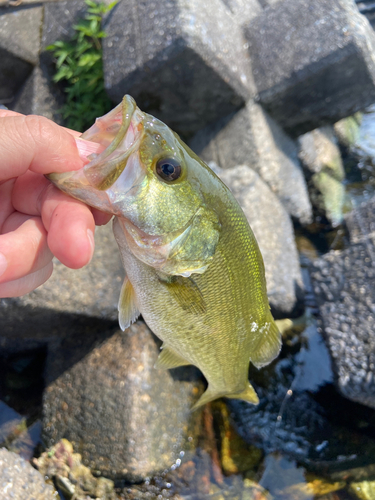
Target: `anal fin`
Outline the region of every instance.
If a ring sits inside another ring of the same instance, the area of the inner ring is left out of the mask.
[[[121,329],[124,330],[134,323],[140,314],[136,301],[136,297],[134,289],[131,283],[127,277],[125,277],[121,290],[120,295],[118,306],[119,316],[119,324]]]
[[[242,391],[234,393],[230,393],[220,392],[214,389],[212,389],[210,385],[208,387],[200,398],[193,406],[191,410],[193,411],[197,409],[205,404],[210,402],[216,399],[221,397],[225,397],[233,399],[240,399],[255,405],[259,404],[259,399],[254,389],[250,383],[247,383],[247,387]]]
[[[252,385],[249,383],[247,387],[242,391],[238,393],[225,395],[225,397],[227,397],[233,399],[240,399],[252,404],[256,405],[259,404],[259,399]]]
[[[184,359],[173,351],[173,350],[168,347],[163,347],[163,348],[155,364],[155,368],[170,369],[191,364]]]

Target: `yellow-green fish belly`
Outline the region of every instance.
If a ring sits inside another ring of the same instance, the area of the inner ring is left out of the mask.
[[[258,366],[266,364],[278,354],[280,346],[280,336],[269,310],[264,275],[263,261],[253,234],[241,209],[234,202],[221,221],[223,229],[213,260],[204,274],[192,274],[190,278],[177,277],[173,278],[164,277],[154,269],[144,264],[134,257],[127,247],[126,240],[119,229],[115,231],[127,275],[133,286],[138,306],[147,324],[164,343],[164,348],[169,349],[188,363],[197,366],[204,374],[209,384],[206,399],[211,400],[221,396],[238,397],[256,403],[257,397],[248,382],[248,368],[250,359]],[[202,400],[200,405],[208,401]]]

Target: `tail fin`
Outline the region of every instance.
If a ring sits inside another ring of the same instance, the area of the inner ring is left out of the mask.
[[[221,397],[226,397],[234,399],[240,399],[248,402],[252,404],[256,405],[260,402],[254,388],[253,388],[249,382],[246,389],[238,393],[227,393],[213,389],[209,386],[197,402],[193,406],[191,409],[193,411],[197,409],[205,404],[214,400]]]

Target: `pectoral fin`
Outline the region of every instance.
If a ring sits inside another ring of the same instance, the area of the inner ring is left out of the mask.
[[[123,331],[127,328],[133,323],[134,323],[140,314],[136,301],[136,297],[134,289],[132,285],[127,277],[125,277],[122,287],[121,291],[118,305],[119,317],[119,323],[120,327]]]
[[[175,368],[181,366],[189,365],[190,363],[177,354],[171,349],[168,347],[164,347],[160,353],[154,368],[166,369],[170,369]]]
[[[277,326],[272,317],[269,323],[268,322],[262,327],[263,331],[262,333],[263,337],[262,341],[258,347],[255,351],[251,353],[250,359],[253,364],[259,369],[268,364],[277,357],[280,351],[281,347],[281,336]]]
[[[193,314],[204,314],[206,311],[206,304],[202,294],[193,278],[186,278],[178,276],[174,276],[167,281],[160,280],[168,289],[170,294],[179,304],[184,310]]]

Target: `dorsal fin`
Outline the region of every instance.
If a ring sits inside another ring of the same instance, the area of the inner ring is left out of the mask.
[[[133,287],[131,283],[127,277],[125,277],[121,290],[120,295],[118,306],[119,316],[119,324],[121,329],[124,330],[134,323],[140,314],[139,310],[137,305],[135,292]]]

